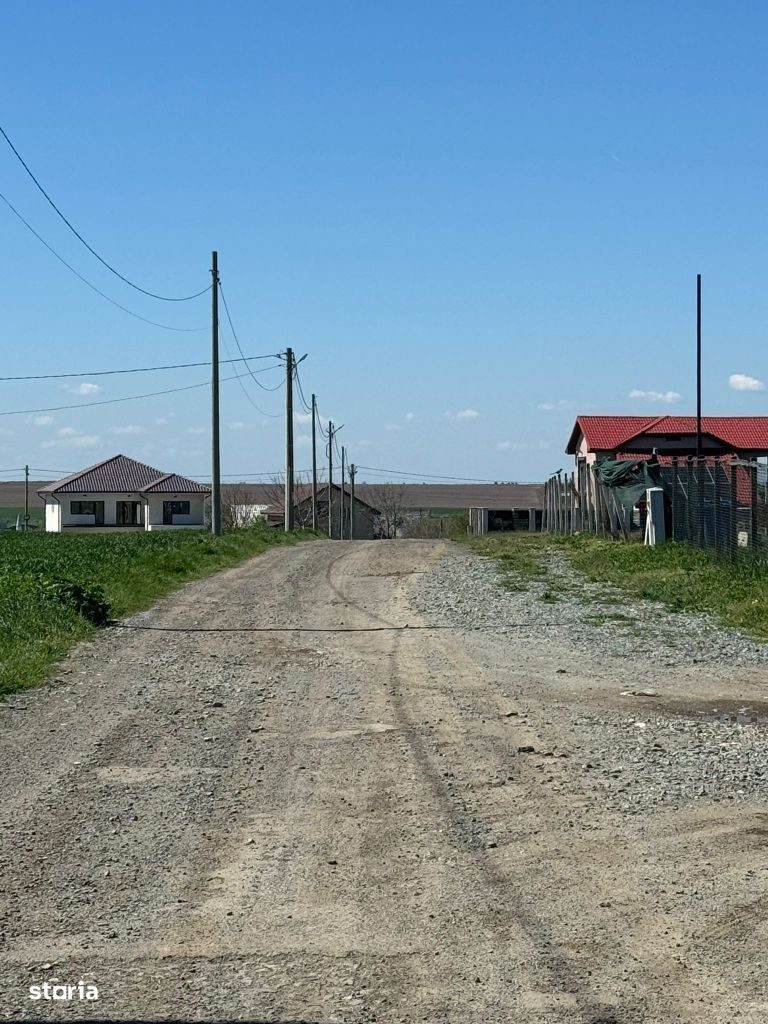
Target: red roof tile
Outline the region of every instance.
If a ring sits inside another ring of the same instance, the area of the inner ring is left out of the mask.
[[[584,435],[590,451],[614,451],[633,438],[641,434],[663,435],[678,434],[694,434],[696,430],[696,416],[578,416],[566,449],[569,454],[575,454],[579,433]],[[703,432],[717,438],[736,451],[768,451],[768,416],[729,416],[705,417],[701,418]]]

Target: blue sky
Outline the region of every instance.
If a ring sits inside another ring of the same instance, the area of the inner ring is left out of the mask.
[[[321,410],[346,426],[340,436],[358,464],[413,472],[506,480],[537,480],[563,464],[562,451],[577,412],[694,412],[695,273],[704,274],[704,413],[760,414],[765,412],[767,290],[765,209],[768,9],[757,3],[39,3],[4,10],[3,125],[42,182],[89,242],[134,281],[153,291],[183,294],[206,286],[211,248],[219,251],[220,275],[243,347],[248,355],[281,351],[288,345],[309,356],[301,366],[305,392],[317,391]],[[0,203],[4,376],[201,361],[209,356],[209,331],[181,334],[149,327],[105,303],[62,267]],[[28,463],[37,469],[72,470],[122,450],[162,468],[203,476],[209,469],[208,394],[204,389],[129,403],[0,418],[0,470]],[[210,302],[160,303],[132,291],[104,270],[56,218],[6,147],[0,147],[0,189],[49,242],[98,288],[147,318],[187,327],[207,327]],[[222,385],[222,472],[251,475],[280,469],[283,448],[282,422],[253,409],[236,381]],[[0,412],[100,400],[204,382],[206,369],[63,382],[0,383]],[[262,413],[280,414],[282,394],[245,386]],[[309,465],[305,426],[299,423],[299,467]]]

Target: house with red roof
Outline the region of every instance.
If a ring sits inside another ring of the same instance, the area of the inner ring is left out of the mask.
[[[565,452],[574,455],[577,465],[590,464],[602,458],[623,459],[649,458],[655,452],[663,463],[676,456],[683,458],[697,454],[696,416],[656,416],[589,415],[577,417]],[[768,416],[702,416],[702,453],[706,458],[751,460],[768,455]]]
[[[154,468],[123,455],[117,455],[47,485],[37,492],[45,503],[45,527],[47,532],[95,529],[154,530],[199,529],[205,525],[205,501],[210,492],[209,488],[185,477]]]

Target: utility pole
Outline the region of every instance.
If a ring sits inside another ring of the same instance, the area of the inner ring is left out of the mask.
[[[218,330],[219,326],[218,307],[219,283],[217,251],[213,251],[211,272],[212,276],[212,405],[212,492],[211,527],[213,536],[221,535],[221,498],[219,416],[219,345]]]
[[[23,529],[25,533],[28,529],[29,519],[29,466],[25,464],[25,488],[24,525]]]
[[[316,401],[316,396],[313,392],[311,400],[312,410],[312,528],[315,532],[318,526],[317,515],[317,465],[316,442],[316,420],[317,416]]]
[[[333,446],[334,430],[332,421],[329,421],[328,428],[328,456],[329,460],[328,471],[328,536],[332,540],[333,528],[332,505],[333,460]]]
[[[344,524],[345,502],[345,493],[346,477],[345,473],[346,449],[342,445],[341,452],[341,483],[340,506],[340,539],[344,540]]]
[[[349,468],[350,484],[350,514],[349,537],[350,541],[355,539],[354,521],[355,513],[355,480],[356,468],[355,464],[351,464]]]
[[[293,421],[293,384],[294,362],[292,348],[288,347],[285,354],[286,362],[286,455],[285,478],[285,532],[291,532],[294,527],[294,506],[293,502],[294,488],[294,444]]]
[[[697,390],[697,425],[696,448],[697,465],[702,456],[702,427],[701,404],[701,329],[702,326],[701,319],[701,274],[697,274]]]

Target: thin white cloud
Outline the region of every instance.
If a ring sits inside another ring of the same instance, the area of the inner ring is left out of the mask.
[[[415,418],[415,414],[412,412],[407,412],[404,417],[406,421],[410,422],[411,421]]]
[[[479,417],[481,415],[478,411],[471,408],[466,408],[456,413],[456,419],[474,419]]]
[[[41,448],[66,447],[72,447],[81,448],[92,447],[99,443],[100,439],[99,435],[87,435],[82,433],[75,428],[71,427],[63,427],[58,430],[55,437],[46,441],[41,442]]]
[[[766,386],[763,382],[756,378],[745,374],[731,374],[729,377],[729,385],[731,389],[739,391],[764,391]]]
[[[574,401],[561,399],[561,400],[538,403],[537,408],[543,411],[553,411],[569,409],[574,407]]]
[[[236,421],[230,424],[230,429],[237,431],[243,430],[246,425],[243,421]]]
[[[671,390],[664,392],[649,390],[634,389],[629,392],[628,398],[635,399],[651,402],[659,402],[667,404],[672,404],[681,401],[683,396],[679,393]]]
[[[94,395],[102,391],[101,386],[90,382],[82,382],[75,385],[68,385],[67,390],[75,394],[82,396]]]
[[[398,424],[390,423],[385,426],[385,430],[389,432],[398,432],[401,428]]]
[[[192,435],[201,435],[207,432],[207,427],[189,427],[186,431],[187,434]]]
[[[146,434],[146,430],[143,426],[134,424],[120,426],[111,428],[111,433],[120,436],[136,436]]]
[[[522,441],[514,442],[507,440],[496,442],[495,449],[498,451],[520,451],[527,450],[530,446],[529,442]]]
[[[310,424],[312,420],[312,413],[300,412],[294,412],[294,419],[296,423],[303,424]]]
[[[34,417],[31,421],[35,426],[43,427],[48,426],[54,423],[54,418],[49,415],[39,415]]]

